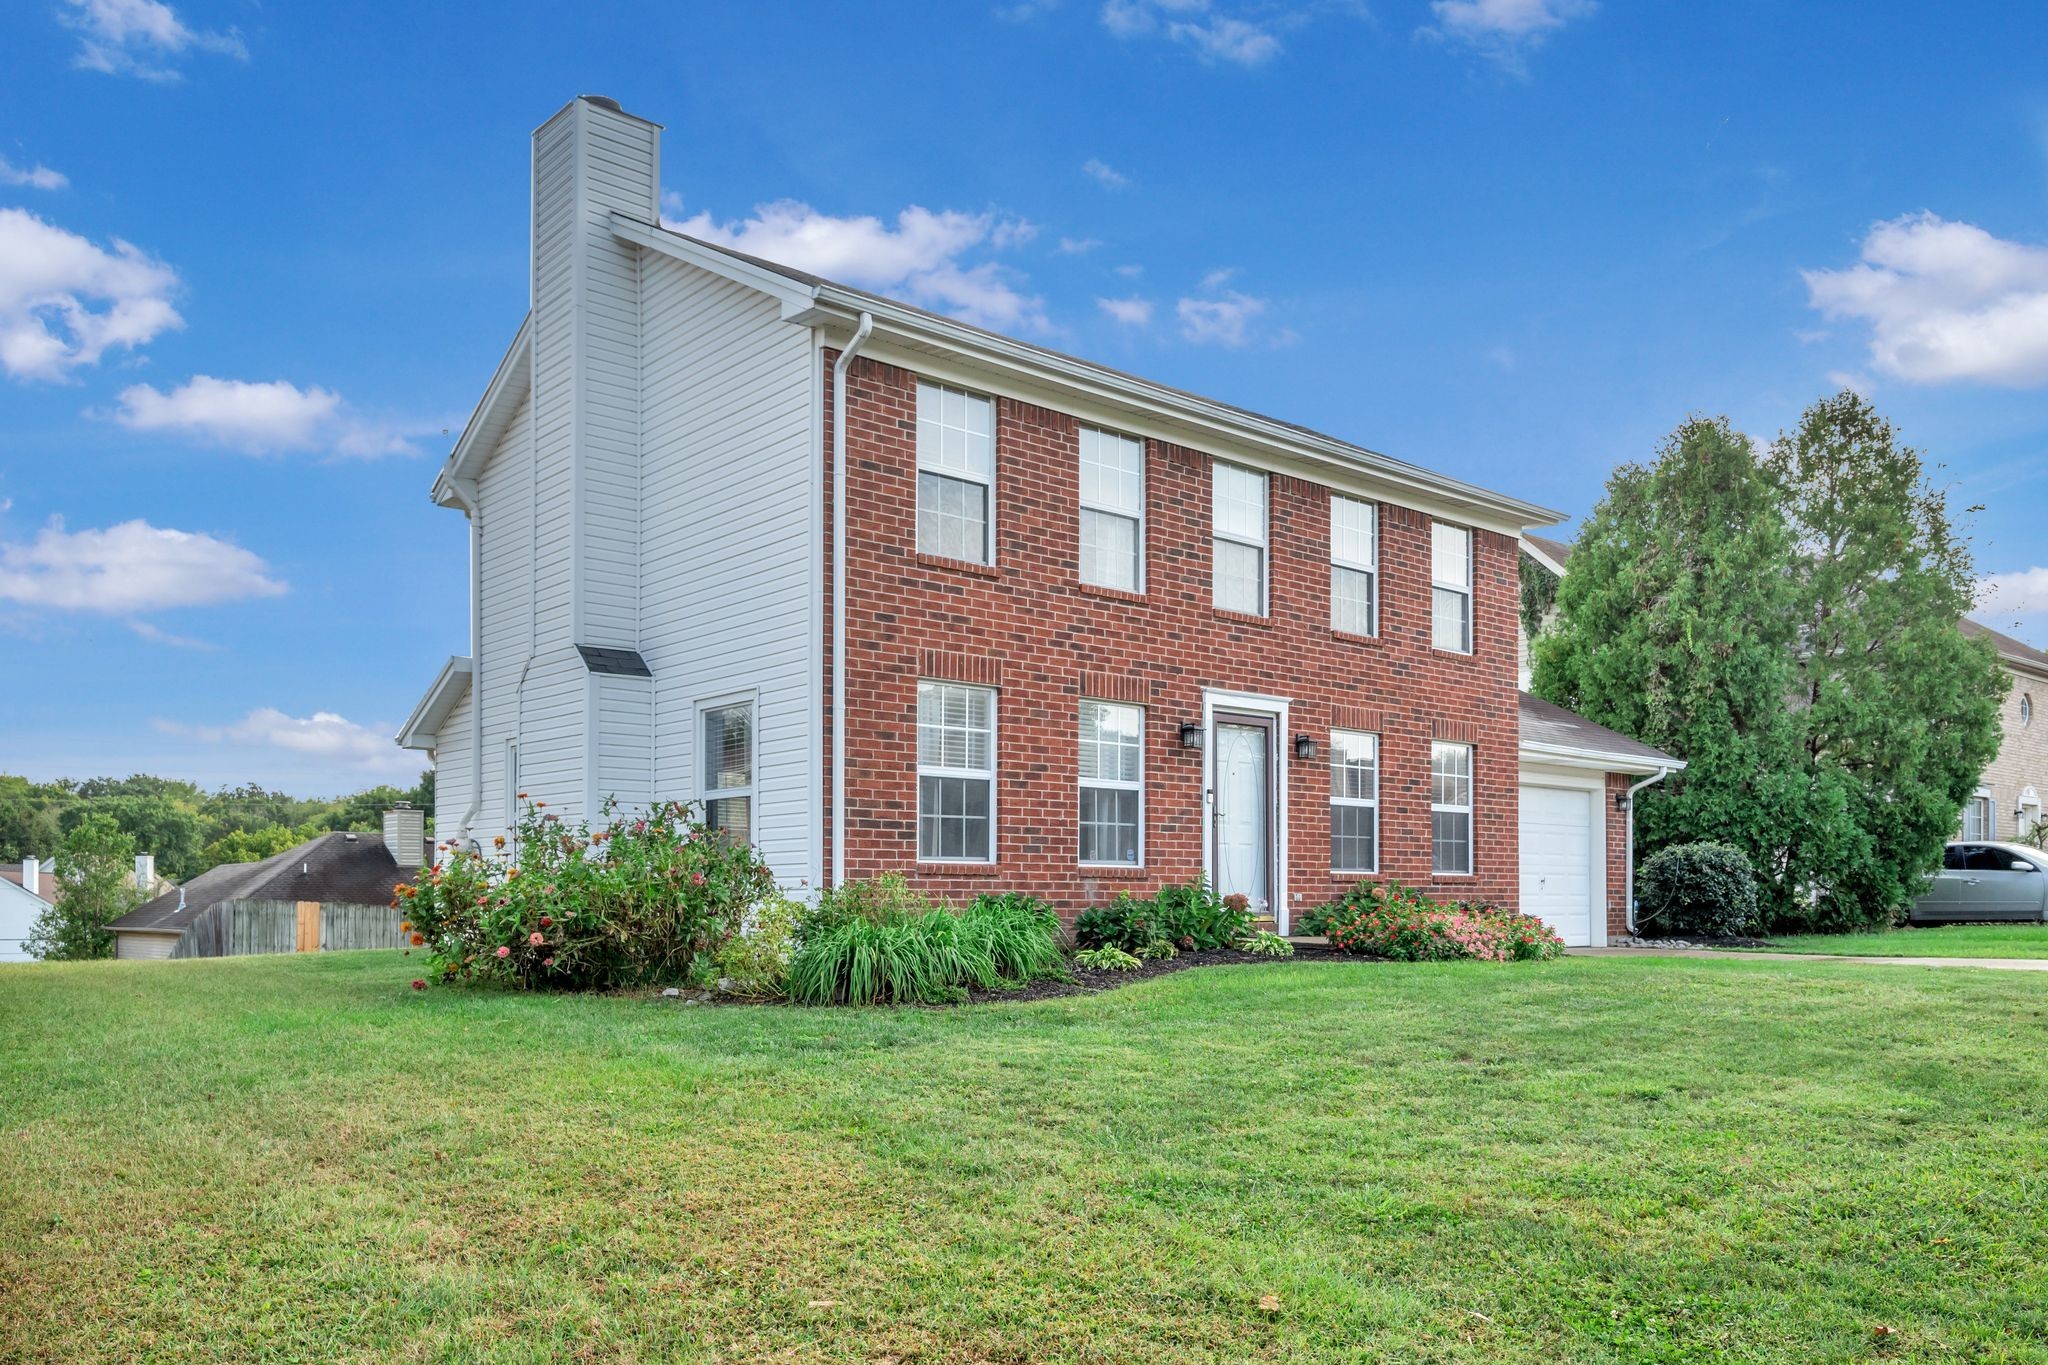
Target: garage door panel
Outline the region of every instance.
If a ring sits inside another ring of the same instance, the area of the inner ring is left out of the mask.
[[[1592,857],[1592,836],[1596,794],[1587,790],[1524,785],[1520,791],[1519,835],[1522,909],[1550,924],[1569,945],[1584,946],[1592,942],[1595,891]]]

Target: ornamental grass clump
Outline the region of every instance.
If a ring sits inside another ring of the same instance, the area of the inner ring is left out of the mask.
[[[1478,903],[1440,904],[1392,880],[1382,883],[1360,882],[1337,901],[1317,909],[1312,920],[1323,928],[1333,948],[1367,957],[1403,961],[1513,961],[1550,959],[1562,954],[1564,944],[1557,934],[1540,920],[1511,909]]]
[[[673,984],[708,985],[716,979],[718,955],[741,930],[752,911],[779,896],[774,878],[754,848],[696,822],[687,803],[663,802],[642,815],[619,815],[608,802],[601,827],[566,823],[537,802],[527,804],[513,839],[496,838],[490,851],[450,848],[440,865],[424,870],[416,883],[398,885],[394,903],[404,914],[409,942],[430,952],[441,979],[585,990]]]
[[[934,903],[908,888],[900,876],[891,875],[827,892],[798,926],[798,946],[786,975],[788,997],[806,1004],[935,1004],[961,1000],[971,990],[990,991],[1066,976],[1058,916],[1049,906],[1025,896],[982,896],[962,912]]]

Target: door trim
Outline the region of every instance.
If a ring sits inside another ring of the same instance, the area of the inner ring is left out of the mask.
[[[1204,877],[1214,886],[1214,851],[1215,729],[1218,713],[1270,720],[1274,728],[1269,754],[1269,781],[1271,804],[1268,835],[1271,846],[1271,910],[1278,933],[1288,934],[1291,920],[1288,881],[1288,790],[1289,760],[1292,750],[1289,725],[1289,700],[1285,698],[1204,688],[1202,720],[1204,741],[1202,805],[1202,864]]]

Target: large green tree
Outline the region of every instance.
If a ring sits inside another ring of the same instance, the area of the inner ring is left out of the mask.
[[[138,851],[152,854],[162,875],[181,882],[199,872],[201,851],[206,841],[206,826],[196,805],[179,794],[145,794],[139,791],[120,791],[84,801],[67,809],[62,817],[67,829],[94,817],[109,818],[132,839]]]
[[[108,815],[94,814],[74,824],[64,835],[56,856],[57,901],[32,927],[25,946],[31,955],[43,960],[79,960],[112,956],[114,943],[105,925],[134,909],[144,899],[134,883],[133,866],[136,844]]]

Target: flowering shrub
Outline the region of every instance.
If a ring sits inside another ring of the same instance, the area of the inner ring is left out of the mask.
[[[773,895],[754,908],[739,931],[730,936],[718,950],[715,958],[719,988],[737,996],[752,999],[774,999],[783,996],[789,964],[794,954],[796,932],[806,907],[783,895]]]
[[[677,982],[707,984],[715,977],[717,955],[740,930],[750,910],[778,895],[773,877],[754,849],[694,822],[687,803],[660,803],[644,816],[616,816],[608,803],[602,828],[566,824],[537,802],[526,805],[514,841],[497,838],[491,852],[452,851],[445,861],[395,890],[409,942],[428,949],[443,979],[497,981],[527,986],[595,989]]]
[[[1563,952],[1563,943],[1552,929],[1537,919],[1506,908],[1480,904],[1434,902],[1417,891],[1390,880],[1380,884],[1360,882],[1336,902],[1318,909],[1314,922],[1322,923],[1331,945],[1341,951],[1400,961],[1444,961],[1455,960],[1516,961],[1554,958]]]

